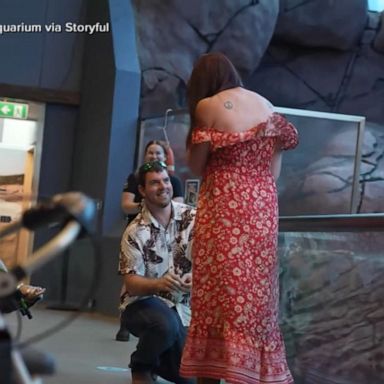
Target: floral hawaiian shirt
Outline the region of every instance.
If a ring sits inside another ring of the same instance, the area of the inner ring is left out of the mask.
[[[171,201],[172,211],[171,219],[166,229],[152,216],[148,209],[144,206],[142,210],[126,229],[122,237],[119,261],[119,275],[134,274],[151,278],[159,278],[171,270],[182,277],[191,273],[191,263],[190,248],[195,215],[195,209],[187,205]],[[184,324],[188,326],[190,315],[190,293],[173,292],[171,293],[160,293],[155,295],[163,300],[171,307],[175,306]],[[148,297],[130,296],[127,291],[122,295],[120,309],[123,310],[134,301]]]

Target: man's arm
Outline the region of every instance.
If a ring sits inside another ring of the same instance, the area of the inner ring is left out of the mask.
[[[171,272],[169,272],[160,278],[149,278],[141,276],[134,274],[128,274],[124,275],[124,280],[126,289],[128,293],[132,296],[144,296],[156,294],[160,292],[168,292],[185,290],[187,284],[184,283],[179,276]]]
[[[144,296],[156,294],[160,292],[168,292],[186,289],[186,286],[179,276],[178,277],[171,268],[164,276],[157,278],[143,276],[145,272],[143,249],[140,243],[129,233],[134,230],[133,226],[129,226],[122,236],[119,264],[119,272],[123,275],[126,291],[132,296]]]

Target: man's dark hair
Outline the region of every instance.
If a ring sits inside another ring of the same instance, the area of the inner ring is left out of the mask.
[[[167,171],[167,166],[164,162],[156,160],[154,161],[147,162],[140,166],[137,172],[136,177],[138,184],[144,187],[145,185],[146,178],[146,174],[149,172],[157,172],[159,173],[163,171]]]

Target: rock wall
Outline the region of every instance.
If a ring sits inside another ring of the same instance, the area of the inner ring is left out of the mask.
[[[268,47],[274,32],[279,10],[279,0],[261,0],[257,1],[241,0],[196,0],[192,1],[174,0],[132,0],[135,7],[139,56],[142,72],[142,84],[141,113],[143,117],[163,115],[167,108],[177,109],[185,106],[185,86],[191,72],[194,63],[201,54],[212,51],[220,51],[228,55],[242,74],[251,74],[257,69]]]
[[[277,106],[365,116],[367,121],[365,138],[367,150],[363,154],[360,182],[361,186],[359,212],[384,212],[384,200],[380,198],[384,187],[384,73],[384,13],[368,12],[366,0],[316,0],[308,1],[286,0],[196,0],[188,2],[181,0],[133,0],[136,16],[139,55],[142,72],[141,105],[141,117],[162,116],[167,108],[177,109],[185,107],[185,86],[194,62],[203,52],[220,51],[228,55],[242,74],[246,86],[268,98]],[[316,187],[323,192],[325,202],[330,192],[339,187],[339,177],[345,167],[345,163],[335,168],[334,164],[339,152],[339,146],[345,138],[335,137],[333,151],[323,160],[324,172],[316,173]],[[319,194],[309,194],[306,199],[307,211],[319,206]],[[342,211],[346,203],[344,198],[332,195],[336,212]],[[304,191],[290,190],[289,196]],[[348,156],[346,162],[354,161]],[[313,180],[309,170],[309,181]]]
[[[361,166],[359,212],[384,212],[384,168],[384,14],[368,12],[366,0],[168,0],[133,0],[136,13],[139,53],[142,72],[141,117],[162,116],[168,108],[177,109],[185,107],[185,86],[194,62],[203,52],[220,51],[228,55],[242,74],[246,86],[270,99],[275,106],[366,116],[366,125]],[[307,384],[345,383],[354,384],[378,384],[384,382],[383,367],[384,314],[382,307],[384,266],[382,256],[382,235],[377,233],[326,234],[320,234],[287,234],[281,243],[282,321],[288,356],[296,383]],[[330,213],[348,210],[356,135],[336,128],[321,151],[322,156],[315,159],[309,157],[307,165],[280,198],[287,202],[285,213],[294,214],[298,210],[313,213],[326,205]],[[187,123],[180,118],[170,129],[176,136]],[[159,121],[148,121],[147,125],[157,124],[153,131],[161,135]]]

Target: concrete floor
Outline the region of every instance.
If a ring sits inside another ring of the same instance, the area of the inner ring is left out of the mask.
[[[41,351],[47,352],[53,356],[57,366],[56,373],[51,376],[44,376],[42,381],[46,384],[102,384],[106,383],[121,384],[131,384],[131,374],[127,366],[130,356],[136,345],[137,339],[131,336],[130,342],[118,342],[113,339],[118,328],[118,319],[103,316],[91,313],[82,313],[79,318],[64,329],[41,341],[33,344],[33,347]],[[22,334],[21,341],[42,332],[55,325],[74,312],[51,310],[36,306],[31,308],[33,319],[22,318]],[[17,327],[17,315],[13,313],[5,316],[11,333],[15,334]],[[167,383],[166,381],[158,380],[159,383]]]

